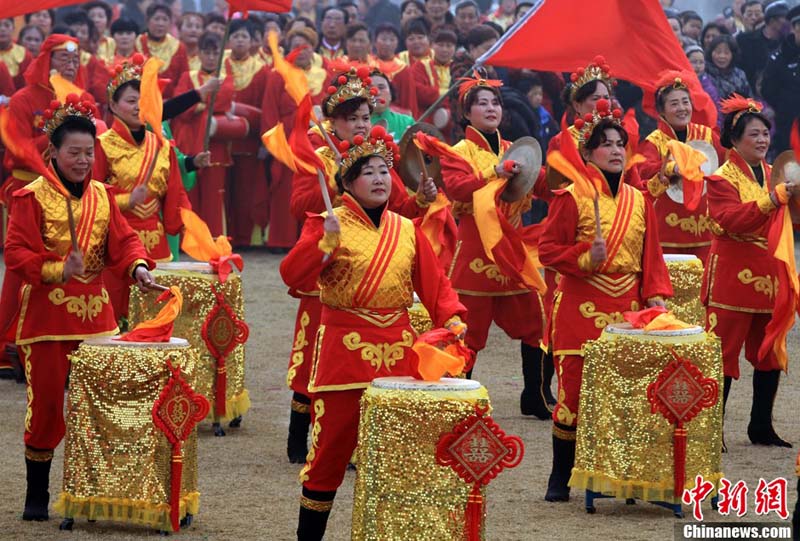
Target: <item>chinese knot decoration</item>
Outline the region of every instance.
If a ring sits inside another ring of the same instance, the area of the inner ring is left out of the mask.
[[[209,351],[216,361],[217,371],[215,383],[215,416],[224,417],[226,413],[226,394],[227,388],[226,359],[237,346],[245,343],[249,335],[249,328],[245,322],[239,319],[222,294],[212,285],[211,288],[216,298],[216,303],[206,318],[201,331],[202,337]]]
[[[157,428],[163,432],[172,446],[172,453],[170,475],[170,518],[173,530],[177,532],[180,528],[180,506],[182,467],[182,442],[188,438],[197,423],[201,422],[208,414],[210,407],[207,398],[195,392],[183,378],[179,368],[172,365],[168,358],[166,361],[171,375],[166,385],[153,405],[152,414],[153,421]]]
[[[465,482],[472,485],[465,513],[465,532],[467,541],[479,541],[484,514],[485,504],[480,488],[486,485],[504,469],[516,467],[522,460],[524,453],[524,446],[520,437],[507,435],[491,417],[486,415],[489,407],[476,405],[474,415],[455,426],[452,432],[442,434],[436,447],[436,460],[439,465],[451,467]]]
[[[714,406],[718,400],[719,389],[716,379],[704,377],[700,369],[689,360],[682,358],[673,350],[672,354],[674,358],[659,374],[656,380],[647,386],[647,398],[651,405],[651,413],[660,413],[674,426],[673,445],[674,467],[674,496],[680,499],[684,490],[687,437],[688,430],[683,426],[690,421],[704,409]]]

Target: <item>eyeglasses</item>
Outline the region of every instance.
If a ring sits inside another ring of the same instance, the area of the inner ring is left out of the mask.
[[[61,56],[63,55],[55,55],[50,59],[59,63],[64,64],[69,64],[80,65],[80,60],[77,55]]]
[[[323,19],[323,21],[338,22],[344,22],[344,17],[342,16],[330,15],[326,15]]]

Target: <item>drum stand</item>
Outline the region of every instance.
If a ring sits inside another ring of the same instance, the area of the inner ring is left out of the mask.
[[[72,531],[74,524],[74,518],[64,518],[59,526],[59,530],[64,531]],[[193,515],[187,514],[180,522],[180,527],[182,528],[187,527],[191,525],[193,521]],[[163,536],[169,536],[172,532],[165,530],[158,530],[158,533]],[[97,521],[93,519],[89,519],[88,523],[92,524]]]
[[[585,490],[585,509],[588,514],[593,514],[597,512],[594,504],[595,499],[615,498],[615,496],[605,495],[601,493],[589,490]],[[669,509],[671,510],[676,518],[684,518],[684,514],[682,508],[681,503],[670,503],[662,501],[650,501],[651,504]],[[718,507],[718,495],[711,498],[711,505],[715,511]],[[627,498],[625,501],[626,505],[635,505],[637,501],[633,498]]]

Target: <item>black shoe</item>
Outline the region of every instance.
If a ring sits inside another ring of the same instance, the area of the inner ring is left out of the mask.
[[[576,442],[574,438],[575,428],[558,424],[554,424],[554,432],[552,437],[553,449],[553,463],[551,473],[549,477],[547,491],[544,499],[549,502],[564,502],[569,501],[570,491],[568,484],[575,459],[575,454]],[[563,435],[573,439],[563,439],[557,436],[555,431],[559,432]]]
[[[305,463],[308,452],[307,440],[311,416],[309,411],[310,399],[299,393],[294,393],[292,401],[292,409],[290,413],[290,421],[287,445],[287,453],[290,463],[299,464]]]
[[[543,352],[540,348],[536,348],[522,342],[521,346],[522,368],[524,387],[520,397],[520,410],[522,415],[529,416],[534,416],[541,420],[551,419],[552,410],[547,404],[543,386],[544,373],[543,360]]]
[[[52,459],[42,459],[42,454],[49,454],[52,458],[52,452],[29,452],[26,448],[26,455],[30,454],[35,460],[30,459],[26,456],[27,486],[25,504],[24,510],[22,518],[26,521],[45,521],[49,520],[48,508],[49,500],[49,476]]]
[[[300,507],[297,531],[297,537],[298,541],[320,541],[323,539],[336,491],[326,492],[308,490],[304,487],[302,491],[301,505]]]
[[[753,374],[753,395],[750,421],[747,431],[750,441],[754,444],[790,448],[793,446],[781,438],[776,433],[772,424],[772,414],[774,402],[780,380],[780,370],[764,371],[755,370]]]

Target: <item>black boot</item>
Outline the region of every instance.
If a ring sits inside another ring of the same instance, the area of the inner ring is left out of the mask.
[[[43,451],[26,448],[25,456],[27,475],[27,487],[24,512],[22,518],[27,521],[45,521],[49,519],[48,511],[49,497],[49,475],[53,454],[51,450]]]
[[[796,502],[794,510],[792,517],[793,540],[800,540],[800,479],[798,479],[797,485],[798,499]]]
[[[556,398],[553,396],[551,386],[554,373],[554,361],[552,352],[547,352],[543,358],[543,389],[546,403],[553,409],[557,402]]]
[[[751,411],[751,417],[747,432],[751,442],[756,444],[792,448],[791,444],[783,440],[776,434],[772,425],[772,412],[775,398],[779,384],[780,370],[764,371],[755,370],[753,376],[753,395]]]
[[[298,522],[297,535],[298,541],[320,541],[323,539],[336,491],[325,492],[321,491],[313,491],[303,487],[302,492],[301,503]]]
[[[291,406],[289,432],[287,446],[287,453],[290,463],[300,464],[305,462],[308,451],[307,440],[311,416],[310,415],[310,398],[299,393],[294,392]]]
[[[520,399],[520,408],[522,415],[532,415],[542,420],[551,419],[552,410],[547,404],[543,386],[544,375],[543,352],[540,348],[521,343],[522,368],[524,387]]]
[[[576,442],[575,437],[575,428],[562,425],[558,423],[554,423],[552,440],[553,444],[553,462],[547,490],[545,500],[551,502],[561,502],[569,500],[570,489],[568,485],[575,459]]]
[[[724,424],[724,416],[727,402],[732,383],[732,377],[728,376],[724,376],[723,395],[723,422]],[[722,444],[721,453],[727,453],[727,446],[725,441],[724,432],[724,425],[723,425]]]

